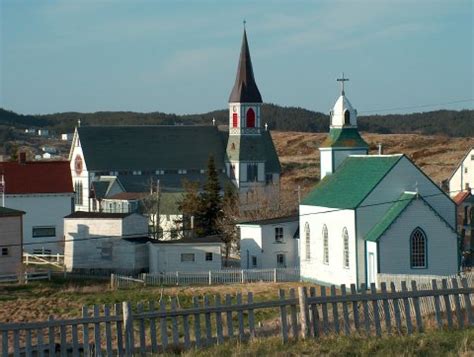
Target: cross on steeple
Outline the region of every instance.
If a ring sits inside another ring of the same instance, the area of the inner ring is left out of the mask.
[[[246,28],[246,21],[244,18],[243,23],[244,31]]]
[[[344,71],[342,74],[342,78],[337,78],[336,80],[339,82],[341,82],[341,91],[342,95],[345,95],[344,86],[344,82],[349,81],[349,79],[344,77]]]

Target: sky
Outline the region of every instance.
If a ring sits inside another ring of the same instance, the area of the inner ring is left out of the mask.
[[[235,79],[245,19],[255,76],[264,102],[288,106],[296,106],[327,113],[341,92],[336,79],[343,71],[350,80],[346,85],[346,94],[359,113],[375,114],[402,113],[441,109],[472,109],[474,105],[474,16],[472,0],[406,0],[236,1],[66,0],[0,0],[0,107],[24,114],[40,114],[70,111],[84,112],[109,111],[167,112],[180,114],[199,113],[225,108]]]

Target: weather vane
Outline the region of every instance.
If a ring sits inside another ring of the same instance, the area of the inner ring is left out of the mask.
[[[342,74],[342,78],[337,78],[337,81],[340,82],[341,82],[342,95],[345,95],[344,86],[344,82],[349,81],[349,79],[344,77],[344,71]]]

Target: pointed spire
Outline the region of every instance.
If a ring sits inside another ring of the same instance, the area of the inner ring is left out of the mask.
[[[262,102],[262,98],[255,81],[251,60],[247,39],[246,31],[244,27],[243,39],[235,83],[229,98],[229,102],[237,102],[260,103]]]

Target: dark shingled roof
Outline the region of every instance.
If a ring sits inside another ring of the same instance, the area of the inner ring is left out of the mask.
[[[248,161],[263,161],[266,163],[265,168],[266,173],[280,173],[281,169],[279,159],[271,137],[269,131],[262,131],[261,136],[255,135],[250,136],[244,135],[241,136],[237,135],[229,135],[229,138],[227,146],[227,153],[229,160]]]
[[[78,132],[88,170],[96,171],[147,170],[154,171],[160,169],[176,170],[181,169],[206,169],[209,155],[213,154],[217,169],[224,169],[225,145],[224,135],[214,126],[87,126],[78,128]]]
[[[94,212],[76,211],[64,217],[65,218],[79,218],[77,219],[84,218],[101,218],[118,219],[122,219],[134,213],[112,213],[98,212]]]
[[[0,207],[0,217],[19,216],[20,216],[26,213],[25,212],[17,210],[4,207]]]
[[[255,81],[247,39],[246,31],[244,31],[241,50],[235,83],[229,98],[229,102],[262,103],[262,98]]]
[[[299,216],[297,215],[291,215],[293,216],[288,216],[272,218],[259,220],[239,222],[238,224],[243,225],[258,225],[277,224],[290,222],[294,222],[299,220]]]

